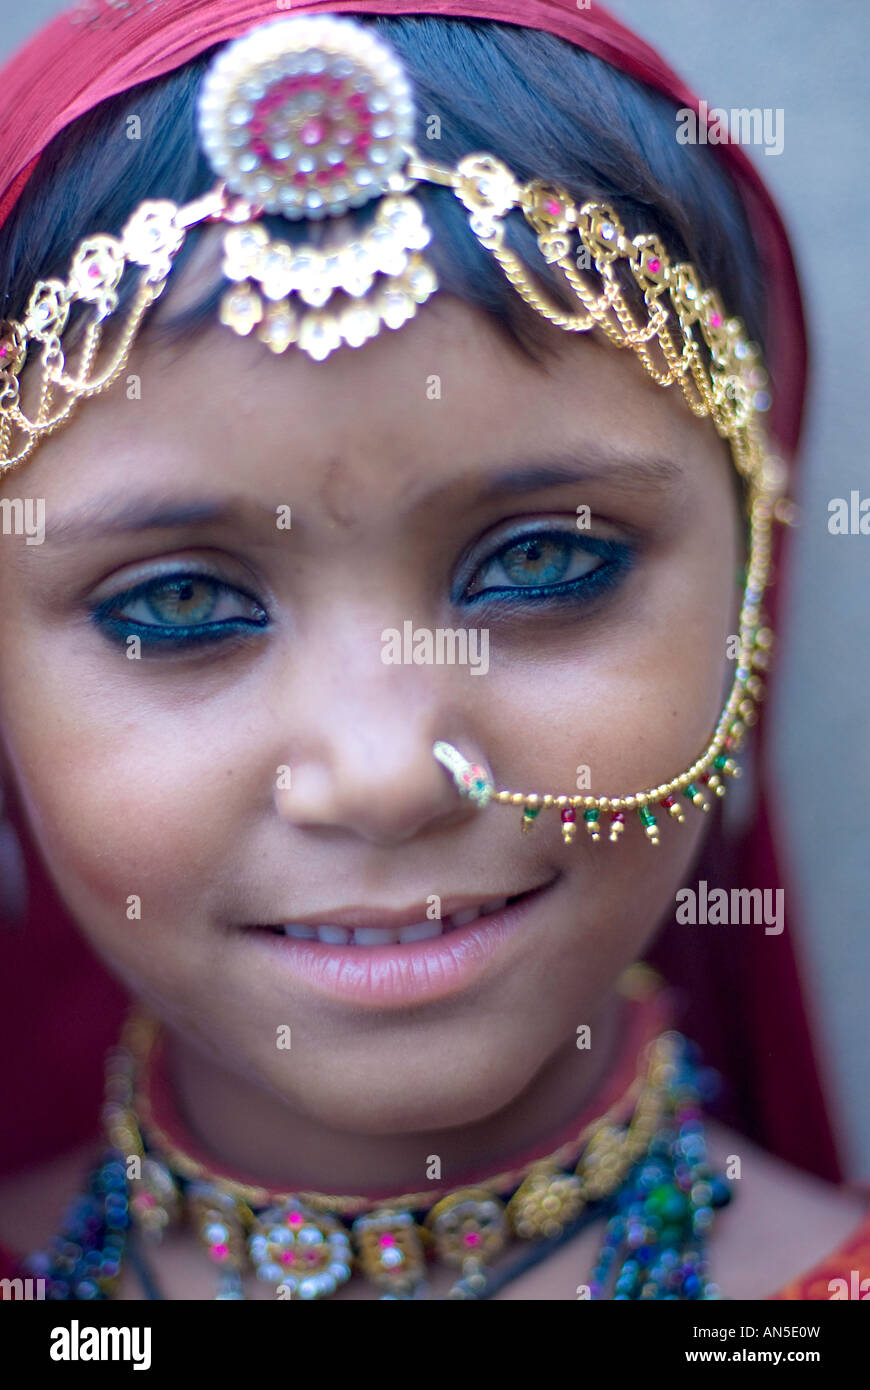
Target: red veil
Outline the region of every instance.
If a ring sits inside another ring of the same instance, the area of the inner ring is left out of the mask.
[[[697,1042],[729,1083],[723,1115],[779,1156],[835,1182],[841,1176],[800,985],[793,911],[787,929],[777,936],[755,933],[735,938],[665,928],[654,955],[684,1005],[676,1024]],[[2,977],[0,1107],[3,1129],[0,1172],[45,1159],[95,1134],[102,1082],[101,1055],[116,1038],[128,1001],[71,923],[19,826],[26,846],[32,893],[28,919],[20,931],[0,931]],[[0,227],[5,220],[47,144],[64,127],[111,95],[180,67],[211,46],[280,16],[274,0],[134,0],[122,11],[101,0],[85,0],[55,19],[21,50],[0,74]],[[496,20],[548,31],[587,50],[666,95],[678,106],[699,109],[699,101],[654,50],[596,5],[586,10],[566,0],[293,0],[292,13],[423,14]],[[739,145],[714,146],[740,192],[762,259],[769,298],[768,361],[773,383],[772,434],[790,463],[798,446],[806,380],[806,339],[799,289],[787,235],[774,202]],[[717,851],[711,877],[718,886],[727,881],[729,865],[741,887],[783,887],[766,789],[770,784],[763,719],[754,732],[759,772],[757,802],[744,837]],[[780,535],[774,557],[774,585],[767,604],[773,627],[783,606],[783,539]]]

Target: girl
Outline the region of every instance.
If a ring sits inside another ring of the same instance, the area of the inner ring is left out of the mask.
[[[758,707],[771,644],[787,475],[797,443],[803,390],[803,324],[788,242],[770,196],[736,147],[678,143],[674,110],[699,104],[655,54],[605,14],[556,0],[295,5],[283,20],[270,0],[156,0],[148,5],[79,7],[56,20],[7,69],[2,190],[3,374],[0,725],[6,798],[5,915],[29,920],[6,940],[7,1029],[18,1044],[0,1210],[7,1274],[45,1278],[50,1298],[831,1298],[870,1258],[866,1197],[835,1184],[839,1174],[804,1017],[761,784],[720,802],[745,740],[758,753]],[[701,1056],[725,1075],[719,1099]]]

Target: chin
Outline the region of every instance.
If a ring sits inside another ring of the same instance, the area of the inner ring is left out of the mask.
[[[336,1130],[375,1137],[440,1131],[469,1126],[486,1120],[511,1103],[527,1085],[547,1057],[530,1066],[530,1049],[500,1050],[491,1045],[483,1052],[479,1036],[472,1036],[461,1049],[421,1045],[414,1054],[409,1048],[398,1049],[390,1061],[377,1058],[378,1049],[360,1044],[349,1059],[335,1057],[316,1067],[305,1066],[305,1088],[288,1090],[286,1073],[276,1078],[272,1062],[269,1080],[271,1091],[318,1122]]]

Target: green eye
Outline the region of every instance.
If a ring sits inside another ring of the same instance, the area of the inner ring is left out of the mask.
[[[192,578],[167,581],[161,586],[151,590],[141,601],[159,621],[170,623],[175,622],[182,626],[192,622],[199,623],[206,621],[213,614],[218,602],[219,594],[213,581]]]
[[[504,551],[499,558],[503,571],[516,583],[533,585],[558,583],[564,579],[574,552],[567,542],[544,536],[526,539]],[[593,557],[589,557],[589,568],[594,568]]]
[[[465,602],[486,601],[528,605],[591,598],[601,589],[617,581],[631,566],[633,555],[628,546],[611,540],[588,536],[580,537],[574,532],[551,529],[522,533],[510,539],[479,565],[463,595]]]
[[[238,633],[267,626],[268,616],[256,600],[231,585],[206,575],[181,573],[151,579],[103,602],[93,611],[92,620],[110,639],[121,642],[132,636],[138,636],[144,646],[180,649],[194,643],[216,643]]]

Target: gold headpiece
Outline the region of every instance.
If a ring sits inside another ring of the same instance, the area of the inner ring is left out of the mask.
[[[295,345],[316,361],[405,324],[439,286],[422,253],[432,237],[413,189],[421,182],[449,187],[467,210],[471,229],[527,305],[551,323],[569,333],[600,329],[614,344],[631,348],[661,386],[679,385],[693,414],[710,417],[747,485],[750,553],[734,685],[712,741],[688,775],[626,798],[558,797],[502,792],[492,799],[525,805],[527,815],[549,805],[561,806],[566,839],[581,804],[593,837],[598,837],[598,810],[617,814],[610,837],[618,837],[623,809],[637,810],[653,842],[658,836],[649,806],[684,792],[697,804],[703,800],[694,783],[706,776],[717,789],[762,691],[756,668],[765,663],[770,634],[761,628],[760,602],[768,577],[770,522],[779,513],[786,468],[769,450],[761,420],[770,403],[764,366],[740,319],[728,316],[715,290],[704,285],[691,263],[673,263],[656,234],[628,235],[612,208],[594,201],[578,206],[566,190],[537,179],[524,183],[490,154],[471,154],[452,168],[423,159],[413,146],[414,106],[410,85],[392,48],[356,21],[329,17],[289,17],[261,26],[222,49],[205,78],[199,102],[199,138],[219,180],[209,193],[182,207],[168,200],[143,202],[117,237],[91,234],[77,247],[67,279],[38,281],[21,320],[0,322],[0,475],[26,461],[41,441],[68,421],[78,400],[105,391],[122,372],[146,312],[162,294],[189,229],[208,223],[225,224],[223,271],[230,283],[222,299],[219,318],[239,336],[255,334],[275,354]],[[273,238],[259,220],[265,212],[294,220],[337,217],[376,198],[379,202],[371,226],[327,245],[293,245]],[[523,213],[545,261],[558,268],[576,307],[572,313],[553,302],[506,240],[506,220],[514,209]],[[138,269],[138,286],[112,343],[103,343],[104,325],[117,313],[122,276]],[[37,354],[42,367],[36,406],[28,415],[20,403],[20,374]],[[74,363],[65,358],[63,339],[74,304],[86,306]]]

